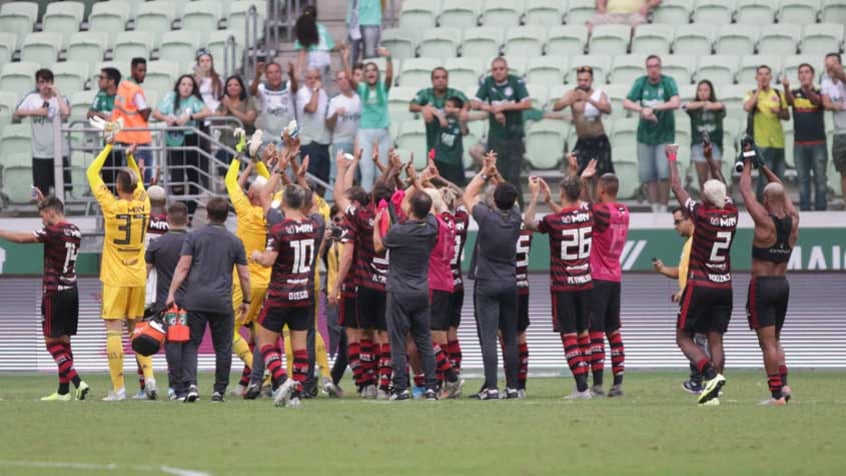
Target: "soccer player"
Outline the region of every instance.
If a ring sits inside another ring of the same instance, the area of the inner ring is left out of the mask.
[[[256,330],[257,345],[261,350],[266,369],[271,372],[274,404],[278,406],[299,406],[303,383],[306,379],[308,368],[308,356],[306,345],[308,327],[313,325],[310,318],[310,309],[314,304],[313,288],[309,275],[314,264],[317,250],[315,246],[318,235],[317,224],[309,217],[305,217],[301,212],[306,192],[297,185],[286,185],[281,204],[284,220],[270,229],[267,248],[264,252],[254,251],[251,258],[263,266],[273,266],[265,303],[258,320],[259,325]],[[276,344],[285,325],[289,328],[294,357],[292,378],[289,379],[281,361],[281,356]]]
[[[136,319],[143,317],[146,291],[146,265],[144,257],[144,245],[150,211],[150,200],[144,188],[139,169],[134,159],[134,147],[127,148],[127,162],[129,167],[119,170],[116,176],[116,196],[111,193],[100,176],[100,172],[112,149],[113,139],[107,139],[105,148],[91,164],[87,170],[87,178],[92,192],[102,209],[105,231],[101,265],[100,279],[103,284],[102,297],[102,317],[105,321],[107,341],[106,348],[113,390],[105,397],[104,401],[117,401],[126,399],[124,379],[124,354],[121,339],[124,323],[129,333],[133,331]],[[136,355],[136,359],[141,366],[145,381],[145,392],[150,400],[157,398],[157,389],[152,367],[152,358]]]
[[[787,384],[787,370],[784,351],[779,340],[787,312],[790,285],[785,277],[790,256],[798,238],[799,214],[788,197],[780,180],[768,167],[763,166],[758,169],[770,182],[764,187],[763,204],[758,202],[752,188],[750,159],[746,159],[740,181],[740,190],[749,213],[755,225],[752,247],[752,276],[748,292],[747,311],[750,328],[756,331],[763,354],[771,397],[761,404],[776,406],[784,405],[790,400],[791,392]]]
[[[575,391],[567,399],[589,399],[593,397],[588,387],[588,378],[590,351],[589,328],[592,284],[590,259],[594,219],[589,205],[581,201],[582,185],[579,176],[569,175],[560,182],[560,192],[561,208],[559,212],[549,214],[539,221],[535,219],[537,201],[544,182],[537,177],[530,177],[529,184],[532,197],[524,218],[526,228],[549,235],[551,263],[553,325],[554,331],[560,334],[566,358],[576,383]]]
[[[448,340],[447,347],[451,365],[456,372],[460,374],[462,362],[462,353],[458,334],[464,301],[464,283],[462,273],[462,267],[463,255],[469,227],[469,213],[463,203],[460,191],[451,193],[449,188],[445,189],[444,198],[445,202],[452,212],[455,224],[455,250],[450,264],[453,276],[454,287],[451,300],[451,318],[447,336]]]
[[[530,294],[530,287],[528,277],[528,268],[533,236],[533,232],[522,225],[516,249],[516,275],[518,291],[517,324],[517,335],[519,366],[517,380],[518,398],[525,398],[528,369],[529,351],[527,337],[527,329],[530,324],[529,310]]]
[[[59,384],[57,392],[42,398],[41,401],[71,401],[73,397],[68,386],[72,382],[76,388],[75,395],[77,400],[84,400],[90,389],[89,385],[81,379],[74,368],[73,355],[71,348],[71,337],[77,333],[79,303],[77,285],[77,276],[75,267],[81,240],[81,231],[65,219],[63,203],[56,196],[50,196],[38,202],[38,210],[44,226],[33,233],[13,232],[0,230],[0,238],[16,243],[42,243],[44,247],[44,273],[42,281],[42,329],[47,349],[58,366]]]
[[[677,146],[669,146],[665,148],[670,170],[670,185],[679,203],[688,211],[695,226],[687,285],[683,293],[677,328],[677,343],[684,354],[697,365],[705,380],[705,386],[698,399],[699,405],[719,405],[718,394],[726,382],[722,373],[724,366],[723,335],[727,330],[731,315],[733,303],[730,249],[736,231],[738,215],[737,209],[727,194],[725,183],[718,163],[712,159],[710,144],[704,144],[703,151],[715,179],[710,179],[704,183],[701,192],[703,203],[695,202],[683,188],[677,166]],[[696,332],[707,334],[711,353],[710,358],[693,341]]]

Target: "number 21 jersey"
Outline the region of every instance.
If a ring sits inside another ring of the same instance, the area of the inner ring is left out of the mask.
[[[562,209],[559,213],[546,215],[538,224],[538,231],[549,235],[551,264],[550,271],[552,282],[552,291],[579,291],[592,289],[590,261],[591,244],[592,240],[593,216],[587,204],[583,204],[578,207]]]

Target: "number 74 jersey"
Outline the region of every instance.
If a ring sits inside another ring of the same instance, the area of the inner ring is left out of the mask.
[[[594,222],[593,215],[588,204],[584,203],[577,207],[563,209],[558,213],[546,215],[537,225],[538,232],[548,234],[550,246],[552,291],[579,291],[592,289],[592,283],[590,261],[592,238],[592,231]]]
[[[301,220],[286,219],[272,227],[268,235],[268,251],[276,252],[277,256],[272,268],[268,289],[267,300],[280,304],[284,307],[308,307],[313,305],[314,299],[314,287],[309,285],[310,278],[315,261],[317,250],[316,246],[319,229],[317,222],[309,217],[305,217]]]
[[[101,263],[100,281],[107,285],[118,287],[144,287],[146,283],[145,240],[150,211],[150,200],[143,188],[139,186],[134,192],[131,200],[116,198],[104,184],[99,187],[94,187],[93,192],[102,209],[104,220],[105,233]]]

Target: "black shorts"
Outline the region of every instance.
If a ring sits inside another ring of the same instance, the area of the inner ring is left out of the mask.
[[[359,286],[357,299],[358,317],[359,327],[363,329],[374,329],[380,331],[387,331],[386,320],[386,292]]]
[[[612,333],[620,329],[621,325],[620,313],[621,309],[620,297],[621,293],[621,283],[617,282],[594,280],[593,282],[590,330],[593,332],[599,332]]]
[[[431,314],[430,329],[433,331],[448,331],[452,315],[452,311],[451,307],[452,301],[452,293],[441,290],[434,290],[430,292],[430,306]]]
[[[784,277],[752,277],[749,286],[747,305],[747,315],[750,328],[754,330],[774,325],[779,332],[783,326],[787,310],[790,290],[788,280]]]
[[[518,292],[518,305],[517,312],[518,310],[517,321],[518,326],[517,328],[519,334],[526,331],[530,324],[529,311],[529,305],[530,297],[529,293],[522,294]]]
[[[589,326],[591,307],[591,290],[584,290],[580,291],[553,291],[552,296],[553,318],[553,328],[555,332],[562,334],[582,333],[588,330]]]
[[[356,329],[360,328],[358,317],[357,298],[354,294],[347,295],[343,294],[339,303],[339,325],[347,328]]]
[[[464,288],[456,290],[451,294],[450,303],[451,310],[450,321],[450,327],[457,328],[460,326],[464,301]]]
[[[278,333],[282,332],[284,326],[287,325],[290,331],[307,331],[313,323],[313,306],[301,307],[288,307],[287,305],[274,303],[266,300],[258,319],[258,323],[267,330]]]
[[[44,337],[55,338],[59,338],[63,336],[71,336],[77,333],[79,309],[78,291],[76,287],[60,291],[52,291],[42,296],[42,328]]]
[[[610,142],[607,136],[603,135],[595,138],[579,138],[576,143],[573,151],[577,156],[579,168],[578,172],[580,175],[591,159],[597,159],[596,178],[606,173],[615,173],[612,161],[611,148]]]
[[[733,293],[732,288],[717,288],[706,286],[698,286],[688,283],[682,295],[681,302],[681,307],[678,317],[677,328],[691,334],[698,333],[705,334],[712,332],[723,334],[727,331],[733,307]]]

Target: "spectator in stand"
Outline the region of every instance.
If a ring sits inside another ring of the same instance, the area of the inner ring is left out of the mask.
[[[324,78],[330,78],[331,60],[330,54],[335,48],[335,44],[327,28],[317,21],[317,10],[315,5],[308,5],[303,8],[302,14],[298,19],[295,26],[295,35],[296,39],[294,49],[299,51],[298,56],[297,70],[302,71],[312,67],[318,69]]]
[[[216,111],[219,104],[219,99],[223,92],[222,82],[220,77],[214,68],[213,58],[210,52],[206,49],[200,49],[196,55],[196,63],[194,67],[195,80],[199,86],[199,91],[203,101],[210,111]]]
[[[840,53],[831,53],[826,56],[825,62],[826,74],[822,81],[823,104],[826,110],[832,111],[834,126],[834,132],[832,150],[832,160],[836,170],[841,174],[841,192],[846,197],[846,74],[843,67]]]
[[[462,92],[448,86],[448,71],[442,67],[437,67],[431,71],[432,87],[421,89],[410,103],[409,111],[413,113],[422,113],[423,118],[426,125],[426,135],[427,153],[434,148],[438,140],[438,131],[440,127],[446,127],[447,122],[444,110],[446,100],[453,97],[459,98],[463,103],[459,120],[466,122],[468,118],[468,113],[470,106],[470,102]]]
[[[328,96],[323,86],[321,72],[318,68],[311,67],[307,69],[304,87],[299,88],[296,97],[300,131],[301,153],[303,157],[309,156],[308,172],[315,177],[324,182],[328,183],[330,176],[330,165],[329,146],[331,142],[331,135],[326,123],[328,104]],[[325,186],[318,184],[315,188],[316,193],[322,196],[325,191]]]
[[[114,68],[109,67],[101,69],[98,79],[98,90],[86,116],[89,119],[96,116],[108,121],[112,119],[111,118],[118,86],[120,82],[121,76],[120,72]]]
[[[384,48],[379,48],[377,52],[382,57],[386,58],[386,68],[384,80],[380,79],[380,72],[378,66],[372,62],[366,63],[362,82],[358,82],[352,79],[351,84],[361,99],[362,107],[361,118],[357,135],[357,141],[359,148],[363,150],[361,161],[359,165],[361,174],[361,185],[368,193],[372,190],[375,177],[375,165],[373,161],[373,154],[374,146],[378,148],[378,159],[388,161],[388,151],[391,146],[391,138],[389,130],[390,120],[388,109],[388,94],[394,78],[392,60],[390,52]],[[349,58],[350,50],[344,46],[342,53],[343,65],[348,77],[354,77],[349,67]]]
[[[150,127],[148,123],[152,111],[146,100],[145,94],[141,85],[146,77],[147,66],[145,58],[132,58],[131,65],[131,79],[119,82],[115,98],[115,107],[112,114],[112,120],[122,117],[124,121],[124,128],[146,129]],[[122,130],[116,136],[116,142],[125,148],[138,144],[134,156],[139,162],[143,162],[144,181],[149,184],[153,178],[156,168],[156,161],[149,147],[152,141],[152,135],[150,131],[134,131]],[[119,159],[115,165],[125,163],[121,156],[116,155]]]
[[[646,185],[648,200],[654,212],[666,213],[669,196],[669,169],[663,146],[675,143],[675,120],[673,111],[681,106],[677,85],[673,78],[662,74],[661,59],[656,55],[649,55],[646,61],[647,75],[637,79],[623,103],[624,108],[640,115],[637,133],[637,153],[639,177],[641,182]]]
[[[747,126],[747,134],[753,137],[767,167],[781,179],[785,176],[785,146],[784,133],[781,123],[790,119],[788,105],[785,97],[780,91],[771,87],[772,76],[770,66],[762,65],[757,68],[756,82],[758,87],[747,94],[743,106],[744,110],[749,114],[749,120]],[[758,176],[757,191],[757,197],[759,201],[763,201],[763,190],[768,181],[763,173]]]
[[[711,144],[713,160],[718,162],[722,160],[723,142],[723,120],[726,116],[725,105],[717,99],[713,85],[710,80],[701,80],[697,85],[695,96],[692,100],[682,106],[690,118],[692,135],[691,142],[691,157],[696,169],[697,175],[701,190],[707,180],[712,178],[707,160],[704,155],[703,148],[706,137]]]
[[[256,74],[249,88],[249,94],[259,99],[259,112],[255,125],[256,129],[260,129],[264,132],[263,142],[273,142],[279,148],[283,147],[282,136],[282,131],[294,117],[293,102],[291,95],[296,93],[298,89],[298,84],[293,63],[288,63],[288,82],[283,83],[282,68],[278,63],[273,62],[266,65],[260,62],[256,68]],[[264,73],[267,82],[260,82],[261,77]]]
[[[647,22],[650,11],[661,4],[661,0],[596,0],[596,6],[597,12],[588,20],[587,24],[589,31],[594,25],[609,24],[623,24],[628,25],[634,28],[639,25]]]
[[[364,63],[358,62],[353,65],[353,74],[352,79],[356,82],[363,82],[364,72]]]
[[[198,186],[188,184],[201,184],[204,188],[208,188],[208,159],[196,151],[186,149],[199,146],[198,135],[190,130],[168,130],[166,134],[166,146],[184,148],[184,150],[169,150],[169,157],[171,193],[176,195],[187,194],[195,195],[200,193]],[[190,75],[182,75],[176,82],[173,90],[162,99],[153,113],[153,117],[166,123],[168,127],[198,127],[198,122],[213,114],[210,109],[204,104],[194,77]],[[190,213],[194,211],[193,201],[189,203]]]
[[[367,59],[376,57],[378,53],[377,48],[380,42],[382,23],[382,12],[384,8],[384,0],[348,0],[346,23],[348,31],[348,41],[352,47],[351,61],[356,62],[362,59]]]
[[[42,68],[36,71],[35,76],[36,86],[35,90],[27,94],[18,105],[14,113],[14,118],[18,120],[26,117],[30,118],[31,127],[32,173],[34,186],[39,189],[42,195],[46,196],[50,194],[55,182],[54,167],[54,118],[58,115],[63,122],[70,116],[69,100],[53,85],[54,76],[51,70]],[[69,154],[67,141],[62,140],[63,177],[66,191],[70,190],[71,177],[68,158]]]
[[[336,157],[339,151],[355,155],[355,141],[361,117],[361,100],[352,87],[346,71],[337,71],[336,76],[336,83],[339,93],[330,100],[327,113],[326,124],[332,135],[332,149],[331,156]],[[334,184],[336,173],[336,161],[330,160],[330,183]],[[326,200],[332,200],[332,188],[326,191]]]
[[[256,107],[252,97],[248,96],[245,85],[239,75],[232,75],[226,79],[222,95],[217,110],[217,115],[237,118],[243,125],[248,138],[253,134],[257,113]],[[233,130],[226,129],[222,131],[220,139],[221,143],[234,150],[237,141],[234,135],[234,125],[229,123]],[[216,157],[224,163],[229,163],[232,157],[230,153],[223,149],[219,149]]]
[[[810,64],[804,63],[798,67],[799,88],[790,90],[789,78],[785,75],[782,81],[787,102],[793,109],[794,133],[794,160],[800,187],[800,210],[811,211],[811,174],[814,179],[814,210],[825,211],[827,204],[827,150],[824,111],[821,90],[813,85],[815,70]]]

